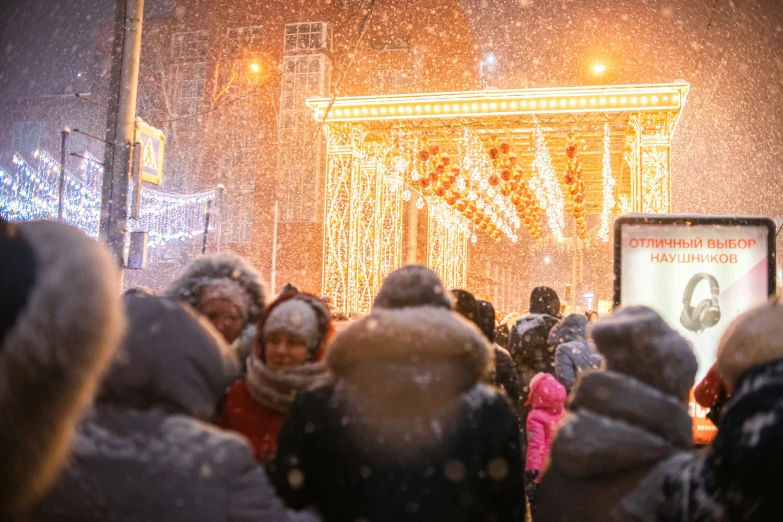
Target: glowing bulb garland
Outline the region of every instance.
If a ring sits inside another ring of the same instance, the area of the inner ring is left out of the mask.
[[[533,162],[533,166],[539,174],[531,179],[530,185],[541,205],[545,209],[550,229],[559,242],[564,239],[564,198],[557,179],[550,154],[537,118],[534,118],[535,126],[534,130],[535,146],[535,158]]]
[[[59,164],[46,151],[37,151],[34,155],[37,165],[30,164],[17,154],[13,157],[17,172],[11,173],[0,170],[0,217],[14,221],[57,219],[59,197]],[[128,229],[148,231],[148,247],[153,248],[171,240],[185,240],[203,234],[207,202],[216,200],[215,190],[189,195],[170,194],[142,187],[140,220],[128,219]],[[66,170],[65,176],[64,221],[82,230],[93,238],[98,236],[103,169],[88,152],[80,165],[78,175]],[[209,227],[214,231],[214,220]]]
[[[609,234],[613,210],[615,206],[614,192],[615,184],[615,180],[612,173],[610,151],[610,135],[608,123],[604,125],[604,147],[602,177],[603,185],[603,205],[601,219],[601,225],[598,234],[601,239],[605,242],[609,242]]]

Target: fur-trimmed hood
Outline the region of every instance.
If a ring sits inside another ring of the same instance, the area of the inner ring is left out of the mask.
[[[130,327],[117,359],[105,379],[98,397],[98,405],[113,405],[142,411],[160,409],[169,413],[182,413],[205,420],[213,419],[215,405],[228,386],[239,376],[239,365],[236,357],[207,320],[173,300],[154,296],[131,296],[123,300]]]
[[[419,306],[400,309],[374,309],[371,314],[354,324],[337,336],[331,345],[326,360],[328,368],[333,375],[354,385],[364,397],[372,396],[379,407],[389,413],[398,408],[402,414],[423,408],[437,408],[464,392],[486,377],[492,362],[492,348],[476,326],[452,311],[432,306]]]
[[[84,409],[94,396],[97,385],[113,355],[125,326],[119,301],[119,280],[113,261],[104,248],[75,228],[55,222],[33,222],[18,224],[19,232],[34,251],[37,265],[35,282],[24,308],[3,340],[0,350],[0,466],[0,518],[4,518],[34,501],[50,484],[65,461],[75,425]]]
[[[692,448],[692,422],[686,407],[673,397],[627,375],[607,371],[584,374],[576,386],[568,406],[571,412],[567,414],[552,447],[552,465],[566,476],[577,478],[599,477],[607,474],[622,473],[652,465],[679,452]]]
[[[165,296],[189,304],[193,309],[197,307],[200,292],[207,287],[218,284],[221,280],[228,279],[237,283],[247,294],[249,298],[245,323],[245,328],[256,323],[267,302],[265,286],[259,273],[244,258],[232,253],[226,252],[201,256],[195,259],[185,267],[182,273],[172,282],[164,292]]]

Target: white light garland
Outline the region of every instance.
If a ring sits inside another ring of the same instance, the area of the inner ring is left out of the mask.
[[[544,136],[537,119],[534,117],[535,127],[534,131],[535,143],[535,158],[532,165],[539,175],[532,177],[530,185],[542,207],[546,212],[550,229],[558,241],[562,241],[564,237],[564,198],[552,162],[551,156],[545,141]]]
[[[614,189],[616,183],[612,173],[610,151],[610,137],[609,126],[607,122],[604,127],[604,147],[602,177],[603,185],[603,205],[601,218],[602,220],[598,235],[605,242],[609,242],[610,230],[614,206],[615,208]]]
[[[57,219],[59,196],[59,163],[44,151],[36,151],[31,165],[18,154],[14,156],[16,171],[11,173],[0,170],[0,216],[13,221]],[[128,219],[128,229],[148,231],[148,247],[153,248],[171,240],[185,240],[203,234],[208,201],[215,201],[216,195],[215,190],[189,195],[169,194],[143,187],[141,193],[140,220]],[[65,176],[64,221],[82,230],[93,238],[98,238],[103,168],[87,153],[77,174],[66,170]],[[214,219],[210,224],[210,230],[214,230]]]

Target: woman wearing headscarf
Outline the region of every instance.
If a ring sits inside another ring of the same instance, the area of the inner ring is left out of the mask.
[[[237,431],[249,438],[258,461],[265,461],[274,456],[277,445],[277,437],[288,409],[298,394],[326,380],[326,368],[324,363],[325,347],[333,333],[330,312],[317,297],[303,293],[287,293],[281,295],[267,310],[259,323],[259,333],[255,348],[247,360],[247,375],[233,385],[228,392],[221,418],[221,426]]]

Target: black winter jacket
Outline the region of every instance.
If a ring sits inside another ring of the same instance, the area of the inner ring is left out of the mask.
[[[671,477],[663,488],[667,501],[658,518],[662,522],[727,522],[731,521],[758,522],[780,520],[783,513],[783,500],[780,475],[783,461],[783,359],[749,369],[738,381],[736,391],[726,405],[716,438],[706,451],[696,455],[681,471]]]
[[[413,307],[402,309],[377,309],[336,338],[326,361],[336,380],[298,397],[290,409],[280,434],[277,457],[266,465],[275,488],[290,507],[314,506],[327,521],[504,521],[523,520],[522,465],[517,421],[505,397],[492,388],[478,383],[490,360],[490,347],[477,328],[451,311],[430,307]]]

